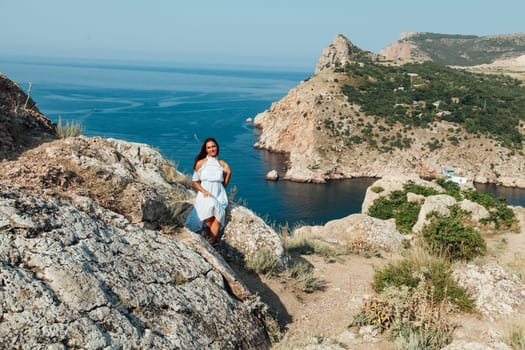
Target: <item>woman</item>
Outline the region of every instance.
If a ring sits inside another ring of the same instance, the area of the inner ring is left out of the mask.
[[[231,174],[230,168],[225,161],[218,159],[219,151],[219,146],[216,140],[210,137],[205,140],[194,162],[194,173],[192,179],[193,187],[198,191],[195,203],[194,208],[186,220],[186,226],[191,230],[195,232],[200,231],[205,223],[209,229],[211,234],[208,240],[212,245],[217,241],[220,231],[224,226],[226,208],[228,204],[228,198],[225,189],[230,182]]]

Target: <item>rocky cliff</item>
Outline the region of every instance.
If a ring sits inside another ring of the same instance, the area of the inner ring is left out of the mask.
[[[0,169],[0,348],[38,349],[101,348],[210,349],[267,349],[270,345],[265,323],[267,306],[251,293],[225,260],[241,263],[262,247],[271,249],[283,267],[288,263],[280,237],[249,209],[232,204],[228,212],[228,221],[221,243],[214,249],[199,235],[186,230],[182,225],[195,197],[188,179],[157,151],[147,145],[111,139],[78,137],[56,140],[53,125],[18,87],[4,77],[0,89],[3,115],[0,120],[2,160]],[[12,132],[22,131],[27,138],[19,139]],[[9,127],[16,122],[20,129]]]
[[[12,159],[16,157],[25,150],[44,142],[52,140],[57,138],[55,130],[50,120],[41,114],[32,98],[25,93],[23,91],[17,83],[12,81],[2,74],[0,74],[0,159]]]
[[[410,128],[400,123],[388,125],[376,116],[363,114],[361,106],[349,102],[341,87],[352,84],[355,78],[344,73],[338,64],[331,65],[326,62],[349,62],[366,68],[366,59],[376,64],[391,65],[390,61],[358,49],[339,34],[330,46],[324,50],[314,75],[290,90],[284,98],[272,104],[270,108],[254,117],[254,126],[263,129],[255,147],[289,154],[289,167],[283,179],[295,181],[314,182],[324,182],[331,179],[358,177],[382,177],[389,174],[414,174],[426,178],[440,177],[444,168],[453,168],[456,175],[467,177],[471,181],[485,183],[489,182],[508,186],[525,187],[523,172],[525,161],[523,153],[502,146],[500,142],[485,134],[473,135],[467,133],[464,127],[455,123],[438,119],[427,128]],[[385,152],[377,146],[372,147],[370,143],[357,142],[349,143],[356,137],[374,137],[381,142],[403,138],[399,135],[405,135],[411,143],[410,147],[392,148]],[[440,143],[441,147],[427,147],[434,142]],[[462,140],[459,142],[447,142],[447,140]]]

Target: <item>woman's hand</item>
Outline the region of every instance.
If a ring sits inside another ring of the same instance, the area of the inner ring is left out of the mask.
[[[192,183],[194,188],[203,194],[204,197],[213,197],[213,195],[203,187],[200,183],[200,181],[193,181]]]

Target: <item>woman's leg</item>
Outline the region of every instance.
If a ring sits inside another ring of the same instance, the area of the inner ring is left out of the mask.
[[[220,221],[214,217],[209,217],[211,218],[206,219],[206,224],[209,229],[210,229],[211,235],[210,243],[212,243],[212,244],[216,242],[219,236],[220,228]]]
[[[214,218],[214,220],[211,225],[210,228],[210,230],[214,237],[217,239],[219,235],[220,229],[220,222],[218,219]]]

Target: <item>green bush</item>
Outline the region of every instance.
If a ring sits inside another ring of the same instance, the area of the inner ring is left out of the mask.
[[[399,231],[403,233],[410,233],[413,226],[417,221],[420,209],[420,204],[416,202],[408,202],[407,200],[406,191],[392,191],[388,197],[378,197],[368,209],[368,215],[384,220],[394,218],[396,222],[396,226]]]
[[[436,195],[440,193],[440,192],[430,187],[425,186],[416,184],[412,181],[411,180],[404,184],[404,189],[406,193],[410,192],[416,194],[422,195],[426,197],[432,195]]]
[[[443,254],[452,261],[455,260],[470,260],[475,257],[486,254],[486,243],[479,233],[474,227],[464,225],[461,221],[461,217],[468,213],[462,210],[456,205],[449,207],[451,214],[449,218],[436,212],[429,213],[430,223],[424,226],[422,230],[423,237],[428,249],[435,254]]]
[[[467,189],[462,192],[464,197],[467,199],[477,203],[488,209],[492,208],[496,206],[496,200],[491,196],[489,194],[483,193],[474,189]]]
[[[393,202],[389,198],[385,197],[378,197],[368,209],[368,215],[379,219],[386,220],[393,218],[394,206]]]
[[[503,227],[510,228],[518,222],[518,221],[513,210],[508,207],[505,198],[499,198],[497,200],[488,194],[483,193],[473,189],[463,190],[463,195],[468,199],[481,205],[489,211],[489,217],[479,221],[482,223],[494,223],[497,230]]]
[[[438,195],[440,192],[430,187],[416,184],[412,181],[408,181],[403,187],[403,190],[392,191],[388,196],[383,196],[376,199],[369,208],[367,214],[373,217],[385,220],[394,218],[396,222],[396,226],[399,231],[403,233],[410,233],[412,228],[417,221],[420,209],[420,204],[416,202],[408,202],[407,197],[407,193],[413,193],[425,196]],[[489,211],[490,215],[488,218],[479,220],[482,223],[494,223],[497,230],[502,227],[509,228],[513,227],[518,223],[514,211],[508,207],[505,198],[495,199],[489,195],[473,189],[462,190],[458,184],[446,179],[436,179],[437,184],[445,189],[445,194],[452,196],[459,201],[465,198],[484,206]],[[460,215],[466,215],[467,213],[463,211],[455,213],[456,220],[453,220],[449,223],[439,223],[434,225],[443,226],[442,230],[452,230],[459,228],[462,235],[472,236],[477,239],[469,245],[462,243],[464,239],[460,237],[456,237],[462,245],[455,250],[465,251],[466,256],[460,258],[456,251],[447,246],[454,244],[451,238],[443,238],[442,240],[451,240],[450,245],[443,242],[436,242],[437,249],[441,249],[445,246],[452,253],[457,256],[452,259],[469,259],[474,256],[480,255],[484,252],[484,248],[470,251],[471,245],[482,244],[478,241],[482,240],[473,228],[462,225]],[[375,186],[371,190],[379,194],[379,189]],[[428,229],[436,230],[437,226]],[[432,241],[435,238],[428,238]],[[445,221],[448,219],[443,219],[440,221]]]
[[[413,227],[417,221],[421,207],[420,203],[416,202],[410,202],[406,201],[397,207],[394,211],[394,216],[396,224],[396,228],[403,233],[411,233]]]
[[[494,222],[496,229],[500,229],[502,226],[506,228],[510,228],[519,222],[518,221],[513,210],[507,206],[505,202],[504,203],[500,203],[496,205],[496,207],[489,211],[489,218],[481,219],[480,222],[485,223]]]
[[[457,200],[462,200],[463,198],[460,186],[456,183],[446,179],[440,178],[436,180],[437,184],[444,188],[445,190],[445,194],[449,195],[453,197]]]
[[[389,264],[375,273],[372,285],[373,289],[378,293],[390,286],[394,286],[400,288],[405,285],[411,289],[415,289],[423,280],[428,287],[426,291],[426,296],[434,303],[438,303],[446,300],[456,305],[463,311],[472,311],[474,308],[474,302],[467,293],[465,289],[461,288],[451,277],[451,270],[450,263],[444,259],[423,253],[418,255],[414,254],[402,260]]]
[[[380,186],[374,186],[370,188],[371,191],[375,193],[380,193],[384,191],[384,188]]]

